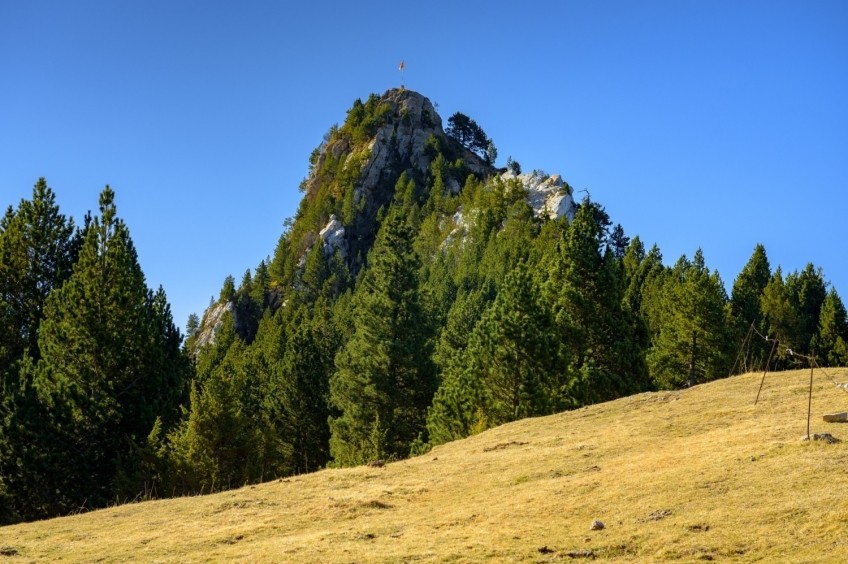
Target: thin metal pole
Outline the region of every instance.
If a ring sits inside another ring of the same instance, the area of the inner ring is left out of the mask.
[[[810,360],[810,381],[809,394],[808,407],[807,430],[807,439],[810,440],[810,429],[811,407],[811,402],[813,382],[813,368],[814,362],[812,358]]]
[[[777,345],[778,341],[779,340],[775,339],[766,364],[760,386],[755,401],[755,405],[757,404],[763,385],[774,351]]]

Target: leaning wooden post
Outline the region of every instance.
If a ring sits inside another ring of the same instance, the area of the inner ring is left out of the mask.
[[[811,403],[813,380],[813,373],[814,357],[810,357],[810,371],[811,369],[810,378],[809,396],[808,403],[808,407],[807,430],[807,440],[810,440],[810,429],[811,407]]]
[[[764,372],[758,392],[758,393],[755,399],[755,405],[757,404],[763,385],[774,351],[777,345],[778,341],[776,338],[773,343],[773,346],[771,350],[765,366]]]

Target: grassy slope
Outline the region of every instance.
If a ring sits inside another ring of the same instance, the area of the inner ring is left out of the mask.
[[[550,561],[592,552],[596,557],[624,561],[737,559],[747,561],[846,561],[848,557],[848,490],[845,485],[848,443],[800,442],[806,432],[808,370],[769,374],[758,406],[753,405],[761,375],[752,373],[682,391],[643,394],[554,416],[517,422],[433,450],[427,455],[378,468],[330,470],[213,495],[134,504],[48,521],[0,528],[0,555],[0,561],[174,561],[233,560],[317,562],[476,561]],[[812,432],[827,432],[848,441],[848,425],[822,423],[822,413],[848,410],[848,392],[835,388],[829,377],[817,370],[814,384]],[[848,370],[829,369],[826,374],[840,382],[848,381]],[[589,531],[594,518],[606,523],[605,530]]]

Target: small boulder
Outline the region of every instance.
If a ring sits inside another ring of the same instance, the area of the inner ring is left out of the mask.
[[[826,422],[848,422],[848,412],[841,412],[839,413],[825,414],[822,419]]]
[[[591,530],[602,530],[606,527],[605,526],[603,522],[597,519],[594,519],[592,523],[590,529]]]

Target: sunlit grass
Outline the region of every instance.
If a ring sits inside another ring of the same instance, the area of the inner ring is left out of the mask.
[[[208,496],[140,503],[58,519],[0,529],[0,560],[127,561],[385,562],[544,561],[591,557],[624,562],[666,560],[689,561],[708,560],[838,562],[848,559],[848,490],[845,486],[848,445],[800,441],[806,431],[808,370],[769,374],[757,406],[752,405],[762,374],[735,377],[682,391],[643,394],[554,416],[520,421],[435,449],[424,456],[380,467],[330,470]],[[812,430],[848,440],[848,425],[822,422],[822,414],[848,410],[848,393],[817,372],[813,391]],[[848,369],[830,369],[826,373],[839,382],[848,381]],[[589,530],[594,518],[605,522],[604,530]]]

